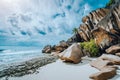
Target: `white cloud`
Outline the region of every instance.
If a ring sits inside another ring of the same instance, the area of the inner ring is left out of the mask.
[[[25,36],[30,36],[28,37],[38,36],[38,37],[45,34],[47,35],[51,34],[52,35],[56,34],[57,35],[63,35],[67,37],[66,34],[71,34],[72,29],[75,27],[79,27],[79,25],[81,22],[81,18],[87,14],[93,9],[94,9],[94,6],[90,5],[89,4],[89,0],[88,1],[88,3],[87,3],[83,0],[9,0],[11,1],[5,0],[0,0],[0,19],[1,17],[0,24],[0,30],[7,32],[3,35],[11,36],[9,35],[22,37]],[[2,35],[2,32],[0,32],[0,35]]]
[[[87,2],[84,6],[84,15],[86,15],[91,11],[91,7]]]

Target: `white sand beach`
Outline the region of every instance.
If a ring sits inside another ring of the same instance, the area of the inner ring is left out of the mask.
[[[39,72],[37,73],[26,75],[22,77],[11,77],[7,80],[90,80],[89,77],[91,74],[98,72],[98,70],[94,68],[89,65],[89,61],[87,60],[83,60],[83,62],[78,64],[75,64],[65,63],[60,60],[58,60],[55,62],[42,67],[37,70]],[[117,75],[112,79],[109,80],[120,80],[120,74]],[[120,72],[120,71],[118,72],[119,74]]]

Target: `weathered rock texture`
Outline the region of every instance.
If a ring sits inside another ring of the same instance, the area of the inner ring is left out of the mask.
[[[103,55],[99,57],[99,58],[103,60],[107,60],[111,62],[112,64],[116,65],[120,65],[120,57],[114,55],[110,55],[104,54]]]
[[[92,33],[95,39],[96,44],[101,48],[104,49],[108,47],[109,46],[113,45],[115,41],[117,38],[113,35],[108,32],[104,29],[100,27],[98,27],[98,28],[92,31]]]
[[[107,80],[115,76],[116,74],[116,69],[114,68],[105,68],[103,69],[99,72],[91,75],[90,78],[94,80]]]
[[[114,45],[110,47],[107,49],[106,48],[106,53],[110,54],[114,54],[120,52],[120,44],[116,44],[118,45]]]
[[[96,26],[99,22],[100,21],[109,13],[109,9],[101,8],[92,12],[87,16],[83,17],[82,22],[83,20],[83,22],[82,26],[81,24],[79,28],[80,34],[80,36],[84,39],[82,40],[88,41],[92,38],[93,38],[91,31],[96,28]]]
[[[97,68],[99,71],[100,69],[100,72],[90,75],[90,78],[96,80],[107,80],[115,76],[116,74],[117,67],[114,65],[120,65],[120,57],[113,55],[103,54],[103,55],[99,57],[99,58],[95,60],[90,63],[91,66]]]
[[[116,53],[115,55],[120,57],[120,53]]]
[[[97,68],[99,70],[101,70],[108,65],[109,65],[113,64],[111,62],[107,60],[98,59],[93,61],[90,63],[91,66]]]
[[[51,56],[46,55],[46,56],[35,58],[28,61],[22,62],[17,64],[17,63],[9,65],[10,66],[4,66],[4,68],[0,69],[0,78],[7,76],[7,77],[10,76],[18,76],[16,77],[22,76],[28,74],[30,74],[36,72],[36,70],[40,67],[45,65],[49,63],[55,62],[58,58],[59,57]]]
[[[62,59],[64,61],[76,63],[79,63],[81,61],[82,53],[81,48],[80,50],[80,45],[76,43],[75,43],[72,45],[67,49],[61,53],[59,55],[60,59]]]

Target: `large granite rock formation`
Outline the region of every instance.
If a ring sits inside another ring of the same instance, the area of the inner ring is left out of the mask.
[[[119,0],[115,0],[115,3],[109,8],[101,8],[91,12],[87,16],[83,17],[82,22],[83,20],[83,24],[81,24],[78,30],[78,32],[80,36],[81,41],[89,41],[90,39],[94,39],[96,40],[96,44],[98,44],[101,49],[104,49],[112,45],[116,44],[120,42],[120,2]],[[72,40],[72,38],[75,38],[74,36],[70,38]],[[76,40],[77,43],[77,40],[75,39],[73,40]],[[73,41],[74,42],[76,41]]]
[[[95,28],[96,28],[96,26],[99,22],[100,21],[109,13],[109,9],[101,8],[92,12],[90,12],[90,14],[82,18],[84,19],[82,19],[83,23],[82,26],[81,24],[79,28],[80,34],[80,36],[84,39],[82,40],[88,41],[92,38],[93,38],[91,31]]]
[[[64,61],[76,63],[79,63],[81,60],[82,54],[82,50],[80,48],[80,44],[75,43],[73,44],[67,49],[61,53],[59,55],[60,59]]]

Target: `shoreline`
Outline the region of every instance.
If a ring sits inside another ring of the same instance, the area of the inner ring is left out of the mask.
[[[96,60],[96,58],[87,57],[83,57],[81,62],[77,64],[63,62],[62,60],[58,59],[58,57],[57,56],[45,55],[43,59],[43,56],[41,59],[40,57],[36,58],[33,59],[25,62],[21,62],[23,63],[20,65],[20,64],[17,66],[10,66],[13,67],[17,67],[15,68],[10,68],[7,70],[12,69],[14,69],[10,71],[13,71],[15,69],[21,69],[19,70],[23,69],[22,64],[24,63],[27,65],[31,63],[34,63],[34,65],[38,65],[39,66],[32,68],[34,69],[30,68],[29,69],[28,71],[28,67],[32,67],[30,65],[26,67],[24,67],[25,71],[14,74],[0,78],[0,80],[75,80],[73,79],[77,80],[81,79],[82,80],[92,80],[89,77],[91,74],[99,72],[99,70],[93,67],[91,67],[89,63],[94,60]],[[120,72],[119,68],[117,71],[117,75],[115,76],[111,79],[108,80],[119,80],[120,78],[119,73],[120,75],[119,70]],[[39,63],[36,63],[36,61],[39,61]],[[27,67],[27,71],[26,69]],[[47,61],[44,61],[45,60]],[[42,62],[44,63],[41,63]],[[40,63],[42,64],[39,64]],[[68,75],[70,76],[67,76]]]
[[[59,59],[57,61],[47,65],[43,66],[39,68],[38,67],[37,73],[36,73],[25,75],[21,77],[8,77],[8,80],[93,80],[88,77],[91,75],[91,74],[99,72],[99,70],[93,67],[91,67],[89,63],[91,62],[90,60],[86,60],[86,59],[81,62],[77,64],[68,63],[64,62]],[[120,78],[119,74],[119,70],[118,69],[117,75],[110,79],[108,80],[119,80]],[[6,79],[1,79],[4,80]]]
[[[57,59],[56,62],[51,63],[47,65],[40,67],[37,69],[37,73],[30,74],[19,77],[15,76],[11,77],[11,76],[6,78],[9,80],[60,80],[60,78],[59,77],[64,75],[66,79],[67,80],[68,78],[66,73],[68,73],[68,75],[74,75],[72,76],[76,75],[76,79],[75,77],[76,80],[78,78],[79,80],[78,76],[79,77],[77,73],[81,73],[81,69],[83,72],[84,67],[90,67],[89,62],[91,61],[86,59],[85,59],[81,62],[78,64],[68,63],[64,62],[59,59]],[[76,73],[71,73],[71,70],[73,72],[74,70],[75,68],[75,72]],[[93,70],[98,71],[97,69],[93,68],[92,67]],[[2,80],[5,80],[5,77],[3,77]],[[52,75],[56,75],[56,77],[54,76]],[[63,80],[65,80],[64,77]],[[65,70],[65,74],[64,72]],[[72,80],[71,78],[70,80]]]
[[[0,69],[0,78],[6,77],[6,79],[9,77],[19,77],[29,74],[35,73],[37,69],[50,63],[54,62],[59,58],[57,56],[45,55],[43,56],[42,56],[35,58],[25,61],[17,63],[15,63],[8,65],[4,66],[4,68],[2,69]]]

